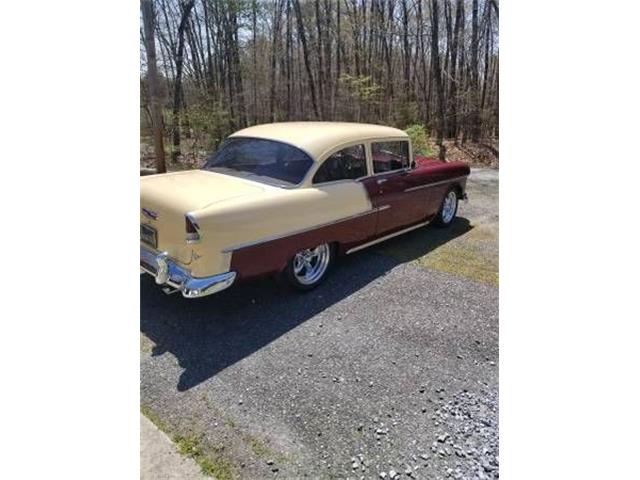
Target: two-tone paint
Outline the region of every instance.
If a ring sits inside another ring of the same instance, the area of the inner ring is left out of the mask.
[[[368,211],[324,224],[269,238],[257,240],[244,245],[237,245],[224,250],[232,254],[230,268],[237,273],[240,280],[263,275],[281,272],[290,260],[298,251],[325,243],[333,244],[339,254],[348,254],[426,224],[437,214],[445,194],[453,187],[460,198],[464,197],[469,166],[459,162],[446,163],[423,157],[416,157],[416,168],[370,176],[354,181],[366,191],[371,207]]]
[[[348,253],[427,223],[436,215],[446,193],[453,188],[461,199],[464,195],[469,168],[466,164],[456,162],[448,163],[417,156],[410,168],[377,174],[373,170],[371,143],[402,140],[409,142],[409,157],[413,158],[409,138],[403,131],[384,126],[327,122],[300,122],[256,126],[237,132],[232,136],[270,139],[288,143],[304,151],[315,161],[301,183],[290,189],[205,170],[196,170],[141,177],[141,204],[140,223],[157,231],[157,245],[153,248],[141,242],[141,247],[164,256],[194,278],[209,278],[233,272],[238,280],[281,272],[289,261],[298,251],[325,243],[333,244],[339,254]],[[365,145],[367,174],[360,179],[313,184],[313,176],[327,158],[337,151],[352,145]],[[188,240],[185,231],[185,217],[197,227],[199,241]]]

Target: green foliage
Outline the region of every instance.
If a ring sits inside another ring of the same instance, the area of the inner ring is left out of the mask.
[[[230,463],[218,453],[225,448],[221,445],[217,446],[213,448],[213,454],[207,454],[202,446],[200,438],[193,436],[175,436],[174,440],[181,454],[188,456],[194,459],[205,475],[214,477],[218,480],[230,480],[234,478],[233,469]]]
[[[398,101],[395,105],[394,111],[392,112],[392,116],[395,124],[400,125],[413,125],[418,122],[419,116],[419,106],[417,102],[411,101]]]
[[[371,102],[377,99],[382,89],[383,88],[373,81],[371,76],[354,76],[347,74],[345,74],[340,76],[340,81],[344,84],[351,94],[363,102]]]
[[[411,140],[414,154],[429,156],[435,155],[435,150],[429,140],[426,129],[423,124],[413,124],[406,128],[405,131],[409,136]]]
[[[186,113],[189,126],[197,140],[203,141],[203,146],[208,150],[213,150],[230,132],[230,116],[228,111],[224,109],[220,103],[205,98],[200,102],[189,106]]]
[[[222,454],[225,445],[219,444],[205,447],[200,437],[192,435],[175,435],[173,440],[181,454],[193,458],[195,462],[199,465],[204,475],[213,477],[217,480],[231,480],[235,477],[233,466]],[[164,433],[170,435],[170,428],[155,412],[145,405],[141,405],[141,412]]]
[[[166,433],[168,432],[169,428],[166,423],[162,421],[160,417],[152,410],[146,405],[141,405],[140,407],[141,413],[151,421],[157,428]]]

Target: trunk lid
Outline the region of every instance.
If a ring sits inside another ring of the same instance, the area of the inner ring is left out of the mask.
[[[231,176],[199,170],[179,172],[142,177],[140,183],[140,210],[141,236],[148,240],[147,242],[141,240],[142,244],[160,251],[167,251],[169,256],[186,265],[190,264],[193,246],[186,243],[185,214],[204,208],[218,202],[249,195],[260,194],[265,190],[260,184]]]

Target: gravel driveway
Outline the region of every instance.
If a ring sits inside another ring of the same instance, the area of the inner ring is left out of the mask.
[[[176,295],[164,296],[149,276],[141,275],[141,405],[169,435],[192,442],[195,459],[218,478],[498,478],[498,280],[497,273],[498,171],[474,170],[469,182],[469,204],[462,205],[455,226],[449,230],[421,229],[377,247],[344,258],[321,287],[305,295],[289,292],[266,280],[240,286],[200,300],[190,301]]]

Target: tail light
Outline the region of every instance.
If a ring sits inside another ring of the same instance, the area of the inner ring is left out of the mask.
[[[197,223],[194,218],[188,215],[185,216],[186,238],[187,243],[200,243],[200,236],[198,230],[199,227]]]

